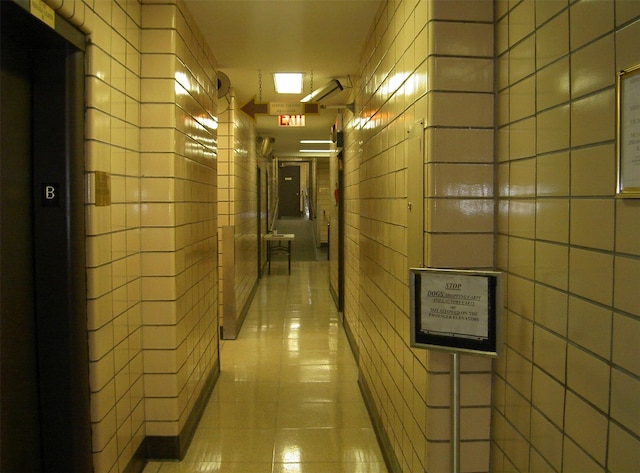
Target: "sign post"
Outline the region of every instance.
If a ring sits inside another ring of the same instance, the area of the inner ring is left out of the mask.
[[[460,473],[460,364],[459,357],[461,353],[498,357],[501,351],[502,337],[502,292],[501,273],[493,271],[479,271],[417,268],[410,270],[411,334],[411,347],[449,351],[451,355],[451,473]]]
[[[451,469],[452,473],[460,473],[460,386],[460,372],[459,353],[455,352],[451,356]]]

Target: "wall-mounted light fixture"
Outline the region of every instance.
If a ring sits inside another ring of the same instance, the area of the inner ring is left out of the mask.
[[[301,99],[300,102],[306,103],[309,102],[318,102],[326,98],[336,92],[342,91],[344,88],[341,83],[336,79],[332,79],[329,83],[322,87],[313,91],[308,95]]]

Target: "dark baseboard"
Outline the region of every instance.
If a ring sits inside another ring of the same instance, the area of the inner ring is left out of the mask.
[[[385,430],[380,416],[374,402],[373,397],[360,368],[358,367],[359,371],[358,376],[358,384],[376,434],[388,471],[392,473],[401,473],[402,469],[398,461],[389,438]],[[346,317],[342,321],[349,345],[357,364],[359,365],[359,350],[351,328]]]
[[[180,438],[181,434],[177,436],[146,436],[143,442],[145,453],[146,460],[180,460]]]
[[[134,454],[132,458],[127,465],[123,471],[123,473],[142,473],[146,465],[147,461],[145,450],[145,444],[144,439],[143,441]]]
[[[329,286],[329,290],[333,300],[336,307],[337,308],[339,308],[339,300],[337,292],[336,292],[331,284]]]
[[[384,429],[381,418],[375,406],[371,392],[360,371],[359,376],[358,383],[376,434],[387,468],[390,473],[401,473],[402,469],[398,460],[395,454],[390,440]]]
[[[255,281],[250,293],[245,302],[241,310],[236,315],[234,323],[231,324],[225,335],[224,325],[220,327],[220,340],[233,340],[237,339],[257,291],[260,280],[258,277]]]
[[[239,334],[247,315],[253,301],[258,288],[259,283],[260,279],[256,279],[252,288],[251,292],[244,305],[238,317],[237,322],[237,334]]]
[[[343,316],[342,321],[346,336],[350,346],[350,348],[357,363],[359,359],[359,349],[352,331],[347,318]]]
[[[146,464],[150,460],[182,460],[184,457],[196,431],[199,422],[203,414],[211,394],[220,374],[220,363],[219,359],[209,375],[201,392],[181,432],[178,436],[146,436],[125,469],[123,473],[142,473]]]

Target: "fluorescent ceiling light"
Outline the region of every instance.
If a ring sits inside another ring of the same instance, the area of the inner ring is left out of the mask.
[[[300,140],[300,143],[303,144],[329,144],[334,143],[330,140]]]
[[[326,98],[330,95],[336,92],[342,91],[344,87],[341,84],[337,79],[332,79],[329,83],[322,87],[314,91],[299,101],[304,103],[309,102],[318,102]]]
[[[286,94],[298,94],[302,93],[303,77],[303,73],[273,73],[274,79],[275,88],[277,93]]]
[[[299,152],[304,153],[320,153],[322,154],[327,153],[331,153],[332,151],[333,150],[329,150],[307,149],[300,149]]]

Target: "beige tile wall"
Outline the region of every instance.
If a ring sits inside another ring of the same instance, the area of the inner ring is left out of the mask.
[[[328,223],[329,223],[328,232],[328,239],[331,247],[329,250],[330,268],[329,279],[329,287],[336,306],[340,305],[339,296],[339,261],[340,255],[338,242],[340,237],[339,232],[339,204],[329,208]],[[337,156],[332,156],[329,161],[329,173],[328,178],[334,189],[339,180],[339,170],[341,163]],[[335,198],[333,197],[335,204]]]
[[[359,195],[361,147],[360,132],[361,130],[353,114],[347,111],[343,115],[344,130],[343,169],[344,180],[343,191],[344,221],[344,325],[350,335],[349,339],[352,343],[352,348],[357,358],[359,348],[362,342],[361,327],[361,320],[359,306],[360,302],[360,252],[359,248],[360,240],[360,202]],[[355,91],[362,89],[357,82],[354,86]],[[351,96],[351,100],[355,100],[355,96]],[[329,214],[333,216],[333,211]]]
[[[640,309],[638,295],[640,288],[639,242],[640,201],[615,199],[616,169],[615,144],[615,81],[617,71],[640,63],[640,2],[588,0],[576,1],[550,0],[546,1],[496,2],[498,71],[498,170],[498,266],[507,274],[507,307],[506,356],[496,364],[494,384],[494,441],[492,453],[493,471],[633,471],[640,462],[640,372],[635,362],[639,357]]]
[[[170,161],[169,169],[141,174],[142,229],[144,241],[147,231],[170,236],[152,248],[142,245],[143,273],[142,289],[143,305],[143,347],[145,351],[145,394],[146,434],[150,436],[174,436],[180,434],[207,379],[218,364],[217,273],[217,99],[215,61],[183,2],[164,4],[145,2],[142,7],[142,97],[141,114],[143,123],[141,152],[145,158]]]
[[[88,198],[86,209],[89,339],[94,467],[96,472],[123,472],[146,435],[178,435],[206,379],[217,364],[216,181],[216,97],[215,63],[182,2],[151,2],[99,0],[49,0],[49,4],[88,35],[87,60],[87,130],[86,159]],[[92,191],[94,171],[108,172],[111,179],[111,206],[96,206]]]
[[[349,121],[346,151],[346,321],[356,343],[364,378],[402,471],[447,471],[446,430],[439,407],[446,407],[447,361],[436,355],[423,356],[407,347],[402,206],[403,133],[417,118],[426,117],[426,250],[429,266],[492,266],[494,243],[497,267],[505,272],[506,301],[505,354],[494,365],[491,471],[633,471],[639,461],[638,358],[640,268],[638,261],[640,238],[638,201],[615,199],[615,77],[618,70],[640,63],[637,44],[640,39],[640,3],[633,1],[524,1],[510,2],[388,2],[378,16],[376,26],[370,34],[356,88],[356,116]],[[490,13],[495,8],[497,103],[492,106],[491,56],[493,52]],[[474,421],[462,429],[486,427],[488,402],[472,414]],[[494,187],[497,199],[496,236],[492,235]],[[497,126],[495,160],[491,127],[494,109]],[[472,367],[488,383],[487,366]],[[476,457],[487,466],[486,451]],[[478,468],[463,461],[463,471]]]
[[[258,237],[257,211],[261,213],[262,234],[266,232],[267,216],[266,176],[271,172],[270,163],[256,152],[256,132],[255,123],[250,117],[240,110],[241,104],[237,103],[233,88],[227,96],[221,99],[218,187],[219,217],[220,228],[227,226],[233,227],[234,232],[235,270],[235,278],[231,283],[234,287],[236,316],[240,317],[242,312],[250,302],[257,280],[257,244],[264,245]],[[223,315],[223,287],[228,281],[221,264],[220,269],[219,313]],[[258,166],[261,170],[261,207],[258,211],[258,197],[256,185]],[[222,235],[219,231],[220,261],[223,262],[223,254],[227,250],[222,242]],[[262,250],[262,264],[266,260],[265,251]],[[224,327],[224,319],[220,323]]]
[[[89,35],[90,41],[87,51],[87,131],[86,166],[91,190],[93,171],[103,171],[111,174],[111,206],[96,206],[91,198],[87,203],[87,265],[91,400],[94,464],[96,471],[121,471],[127,464],[145,436],[143,342],[142,315],[142,265],[141,242],[142,208],[140,197],[141,135],[140,98],[141,7],[137,5],[125,6],[111,2],[57,2],[58,12],[68,17]]]
[[[426,29],[428,35],[425,61],[426,65],[425,178],[425,262],[427,267],[474,269],[492,269],[494,262],[494,113],[493,83],[494,79],[492,5],[491,1],[459,2],[430,1],[427,5]],[[461,426],[460,471],[490,471],[491,361],[481,357],[461,357]],[[450,410],[448,365],[450,356],[428,350],[426,357],[426,450],[425,471],[450,471]],[[415,358],[423,363],[421,354]]]
[[[335,187],[335,183],[331,183],[330,178],[329,161],[317,159],[313,164],[313,176],[315,176],[315,189],[313,189],[315,198],[316,224],[316,241],[320,244],[326,245],[328,242],[328,226],[332,208],[335,207],[334,191]]]
[[[400,471],[449,471],[449,355],[410,348],[409,343],[406,183],[408,179],[405,142],[410,125],[421,119],[425,124],[425,219],[424,226],[425,260],[430,267],[465,268],[491,268],[493,264],[493,18],[491,1],[411,1],[385,2],[369,35],[355,89],[356,114],[348,119],[345,152],[345,241],[346,287],[345,318],[356,344],[363,381],[371,392],[374,406]],[[489,471],[489,455],[491,388],[490,360],[464,357],[462,364],[462,433],[461,460],[463,471]]]

